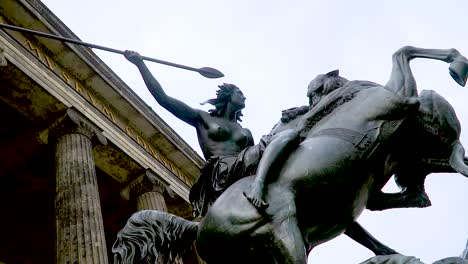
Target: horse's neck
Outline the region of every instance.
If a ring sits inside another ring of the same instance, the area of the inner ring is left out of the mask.
[[[346,85],[332,92],[321,100],[317,105],[305,114],[301,116],[301,120],[302,126],[300,129],[301,135],[305,136],[316,124],[331,114],[337,108],[353,99],[357,93],[368,87],[350,86],[346,84]]]

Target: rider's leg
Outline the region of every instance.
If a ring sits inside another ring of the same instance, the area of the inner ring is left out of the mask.
[[[402,96],[409,97],[416,97],[418,94],[415,80],[409,65],[410,60],[417,58],[424,58],[440,60],[450,63],[459,58],[466,60],[456,49],[425,49],[408,46],[405,46],[394,53],[392,59],[393,64],[391,76],[386,86],[389,89]]]
[[[264,187],[266,179],[271,179],[272,174],[277,173],[277,170],[281,168],[285,158],[299,145],[300,141],[299,133],[292,129],[283,132],[276,138],[266,147],[258,166],[255,179],[250,190],[244,194],[251,203],[258,208],[265,208],[269,206],[263,199],[264,193]]]

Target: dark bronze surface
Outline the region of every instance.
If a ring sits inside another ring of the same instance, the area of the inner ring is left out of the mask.
[[[163,215],[156,217],[153,221],[167,221],[167,225],[183,226],[190,225],[190,230],[197,229],[195,243],[200,256],[208,263],[307,263],[307,251],[345,232],[363,238],[373,238],[354,222],[366,207],[377,210],[399,207],[424,207],[430,204],[423,185],[425,176],[433,172],[458,172],[468,177],[468,167],[465,163],[464,149],[459,140],[461,127],[452,107],[444,98],[433,91],[424,91],[419,94],[409,64],[413,58],[424,58],[440,60],[450,63],[460,61],[466,65],[467,60],[456,49],[424,49],[407,46],[396,51],[393,56],[393,69],[388,83],[384,86],[366,81],[349,81],[339,76],[337,71],[317,76],[308,87],[311,107],[308,111],[298,111],[288,121],[277,124],[270,135],[270,142],[265,150],[256,175],[237,180],[221,194],[197,226]],[[237,122],[235,115],[226,110],[221,118],[190,108],[181,102],[167,96],[136,54],[127,54],[127,58],[138,66],[150,90],[161,105],[183,120],[195,126],[200,137],[201,131],[207,135],[199,141],[207,158],[223,153],[219,147],[232,142],[231,149],[235,154],[245,147],[236,140],[232,132],[226,136],[219,131]],[[381,190],[394,173],[402,189],[399,194],[383,194]],[[155,247],[150,250],[151,254],[134,256],[138,259],[155,259],[159,253],[165,259],[164,249]],[[466,82],[465,69],[458,68],[456,76],[452,75],[459,84]],[[168,233],[162,228],[149,228],[157,236]],[[217,124],[219,133],[210,137],[209,127]],[[372,241],[361,240],[363,244],[376,248],[380,246]],[[122,252],[121,245],[116,242],[114,253]],[[185,234],[181,232],[171,238],[178,240]],[[243,104],[237,104],[239,110],[243,108]],[[117,259],[126,257],[116,255]]]

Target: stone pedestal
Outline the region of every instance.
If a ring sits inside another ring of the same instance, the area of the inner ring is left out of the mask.
[[[53,140],[56,145],[55,151],[56,169],[56,226],[57,230],[56,245],[56,263],[89,263],[104,264],[108,263],[104,231],[96,175],[92,146],[92,139],[97,138],[100,143],[105,144],[106,140],[97,129],[74,110],[70,109],[65,117],[55,124],[49,133],[49,141]]]

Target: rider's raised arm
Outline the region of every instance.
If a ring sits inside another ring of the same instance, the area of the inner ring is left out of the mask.
[[[125,57],[131,62],[137,66],[142,76],[147,87],[153,96],[160,105],[180,119],[185,122],[193,126],[200,121],[200,110],[192,108],[183,102],[167,95],[159,83],[151,73],[143,61],[140,55],[133,51],[125,51]]]

